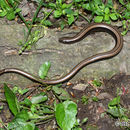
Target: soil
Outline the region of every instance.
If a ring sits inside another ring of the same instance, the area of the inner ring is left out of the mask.
[[[97,90],[99,91],[97,93],[91,85],[88,85],[85,91],[81,91],[73,90],[70,86],[69,91],[73,92],[73,94],[78,101],[79,99],[78,106],[78,118],[81,120],[85,118],[86,117],[88,117],[88,121],[86,124],[82,125],[83,130],[86,130],[86,127],[91,126],[89,129],[91,130],[95,128],[95,129],[100,130],[119,130],[126,129],[115,125],[117,119],[112,118],[111,116],[105,113],[108,107],[108,102],[112,99],[117,96],[117,89],[118,89],[122,91],[123,86],[125,89],[124,93],[121,94],[121,103],[126,109],[130,110],[130,75],[120,74],[119,75],[115,75],[110,79],[103,79],[103,86]],[[96,96],[100,99],[98,102],[91,101],[86,105],[83,104],[81,100],[81,97],[85,95],[89,97]],[[130,111],[129,113],[129,119],[130,117]]]

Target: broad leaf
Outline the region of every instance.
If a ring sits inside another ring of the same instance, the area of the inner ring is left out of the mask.
[[[19,104],[17,99],[15,95],[9,87],[5,84],[4,85],[5,96],[8,104],[11,111],[14,115],[18,115],[17,114],[19,111]]]
[[[102,22],[103,18],[103,16],[96,16],[94,20],[97,24],[98,23]]]
[[[71,129],[74,125],[76,121],[77,107],[77,106],[74,102],[70,101],[66,101],[62,103],[56,105],[56,110],[55,112],[56,120],[58,124],[62,130],[71,130]]]

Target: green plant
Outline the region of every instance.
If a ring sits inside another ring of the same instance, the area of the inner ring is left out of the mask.
[[[86,105],[86,103],[87,105],[89,101],[89,97],[88,97],[84,95],[83,97],[82,95],[81,102]]]
[[[94,85],[96,87],[101,87],[102,83],[100,80],[95,79],[92,81],[92,85]]]
[[[127,115],[126,116],[126,112],[128,112],[128,110],[124,108],[120,105],[120,96],[118,96],[116,97],[109,102],[108,104],[108,108],[107,113],[111,115],[113,117],[120,120],[120,121],[124,121],[129,123],[130,120],[129,119]]]
[[[5,15],[7,19],[10,20],[14,20],[15,19],[15,15],[18,13],[20,13],[21,9],[17,8],[18,4],[18,1],[14,0],[7,0],[9,1],[4,0],[0,0],[0,17],[5,17]]]
[[[45,3],[43,4],[46,8],[50,8],[54,10],[53,17],[57,19],[61,18],[61,23],[60,21],[61,28],[62,30],[67,22],[68,25],[72,25],[72,24],[78,17],[78,12],[77,10],[73,10],[73,2],[72,2],[68,4],[66,4],[64,0],[57,0],[55,1],[57,2],[53,3],[49,1],[47,2],[49,3]],[[67,17],[67,21],[66,19]]]
[[[8,129],[15,130],[38,130],[38,127],[35,125],[37,124],[49,121],[53,119],[54,118],[56,118],[57,123],[61,129],[66,130],[71,130],[71,128],[75,128],[79,129],[80,124],[78,123],[76,118],[77,110],[77,104],[72,101],[70,101],[70,97],[69,95],[64,89],[60,88],[61,84],[54,86],[46,86],[50,88],[51,89],[44,89],[44,92],[41,92],[33,96],[30,96],[26,98],[25,97],[23,101],[18,101],[16,95],[21,94],[19,95],[23,95],[29,91],[28,89],[21,89],[17,86],[15,86],[12,90],[6,85],[8,84],[4,84],[4,89],[6,101],[8,105],[10,110],[14,116],[13,120],[6,125],[1,121],[1,122],[5,128],[5,129],[10,130]],[[51,64],[49,63],[51,62],[44,62],[46,63],[42,64],[39,70],[39,76],[43,79],[46,77]],[[53,104],[55,105],[47,105],[48,97],[47,90],[49,93],[49,91],[53,92],[55,96],[60,102],[58,103],[54,102]],[[80,123],[83,124],[86,120],[87,122],[87,118]],[[1,108],[2,109],[3,109],[2,105]],[[1,127],[0,129],[3,130]]]
[[[121,21],[122,23],[122,29],[123,27],[122,35],[126,34],[130,28],[130,4],[129,0],[120,0],[115,2],[114,4],[112,0],[107,0],[107,3],[103,3],[102,0],[74,0],[68,3],[64,0],[57,0],[53,3],[52,0],[41,1],[43,0],[35,0],[35,1],[38,5],[38,6],[31,21],[27,22],[21,14],[21,9],[17,8],[20,2],[15,0],[0,0],[0,17],[2,17],[6,16],[8,20],[12,20],[16,18],[15,17],[17,14],[25,24],[28,30],[25,34],[25,39],[24,41],[20,41],[18,44],[22,46],[18,54],[22,54],[23,50],[30,49],[38,40],[44,36],[45,30],[44,31],[45,26],[50,26],[54,24],[49,20],[49,16],[52,15],[54,19],[59,19],[59,23],[62,30],[64,28],[66,24],[71,25],[79,18],[79,15],[85,19],[89,23],[93,21],[96,22],[105,22],[109,24],[113,21],[115,22],[117,21]],[[44,11],[42,11],[43,15],[42,19],[37,17],[39,12],[42,7],[44,8]]]

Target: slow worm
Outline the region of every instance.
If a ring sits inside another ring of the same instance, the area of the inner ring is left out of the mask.
[[[85,59],[76,65],[69,73],[64,76],[57,79],[49,80],[45,80],[41,79],[38,77],[24,71],[16,68],[7,68],[0,70],[0,75],[11,72],[20,74],[30,79],[40,83],[43,84],[56,84],[64,82],[68,80],[74,76],[77,72],[85,66],[96,61],[98,61],[104,59],[110,58],[118,54],[121,50],[123,46],[123,39],[120,33],[117,29],[110,25],[102,23],[93,23],[87,26],[77,34],[73,37],[64,37],[59,39],[59,43],[60,42],[67,44],[76,42],[81,40],[89,33],[93,30],[102,29],[107,32],[111,33],[111,34],[114,38],[116,42],[114,48],[112,50],[94,55]]]

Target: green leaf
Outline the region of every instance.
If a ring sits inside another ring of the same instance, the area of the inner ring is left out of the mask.
[[[120,102],[120,96],[117,96],[117,97],[110,101],[108,105],[108,107],[114,106],[119,104]]]
[[[28,112],[29,118],[30,119],[39,119],[41,117],[39,115],[31,112]]]
[[[74,125],[76,121],[77,107],[77,106],[74,102],[70,101],[66,101],[62,103],[56,105],[56,110],[55,112],[56,120],[58,124],[62,130],[71,130],[71,129]]]
[[[94,19],[95,22],[97,23],[101,23],[103,19],[103,16],[96,16]]]
[[[119,0],[119,1],[122,5],[126,5],[125,4],[123,0]]]
[[[110,21],[110,18],[108,14],[105,14],[104,17],[104,21]]]
[[[60,24],[61,30],[63,30],[65,26],[65,22],[63,21],[61,21]]]
[[[112,13],[111,12],[110,17],[112,20],[117,20],[118,19],[116,13]]]
[[[45,20],[41,23],[46,26],[51,26],[52,25],[51,21],[47,20]]]
[[[16,118],[16,119],[9,123],[8,125],[8,129],[15,130],[35,130],[36,127],[35,124],[34,124],[30,122],[26,122],[25,120],[18,118]]]
[[[113,8],[113,0],[107,0],[107,2],[106,6],[112,8]]]
[[[100,0],[94,0],[94,3],[98,5],[102,3],[102,1]]]
[[[130,19],[130,10],[129,12],[125,12],[123,16],[123,18],[128,19]]]
[[[123,113],[125,112],[125,108],[124,110],[120,105],[119,108],[115,106],[113,107],[108,109],[107,112],[108,113],[112,115],[114,117],[118,117],[120,118],[126,115]]]
[[[102,84],[100,80],[94,79],[92,82],[92,84],[96,87],[100,87]]]
[[[57,86],[53,86],[52,89],[58,96],[59,99],[64,100],[69,100],[70,98],[70,96],[67,91],[64,90],[64,89]]]
[[[37,104],[43,102],[45,102],[48,98],[45,94],[44,92],[41,93],[31,98],[31,103],[33,104]]]
[[[26,110],[22,110],[22,111],[18,113],[15,117],[16,118],[24,119],[25,121],[29,120],[29,118],[28,111]]]
[[[27,98],[25,98],[24,101],[20,102],[21,105],[30,106],[32,105],[31,101]]]
[[[21,12],[21,9],[19,8],[18,7],[15,11],[15,13]]]
[[[63,14],[67,14],[69,16],[73,15],[74,13],[75,12],[71,9],[64,9],[63,12]]]
[[[50,62],[46,62],[40,66],[39,73],[40,78],[43,79],[46,77],[49,70],[51,66],[51,63]]]
[[[93,101],[98,102],[100,100],[96,97],[92,97],[92,99]]]
[[[67,8],[67,4],[65,2],[62,6],[62,10],[63,9]]]
[[[54,8],[56,8],[56,4],[52,3],[49,3],[49,7]]]
[[[89,10],[91,10],[90,4],[88,2],[87,4],[83,4],[82,7],[83,8]]]
[[[54,15],[55,18],[59,18],[62,14],[62,11],[60,10],[55,10]]]
[[[8,20],[12,20],[15,19],[15,13],[13,9],[11,7],[9,11],[8,11],[6,16]]]
[[[109,14],[110,12],[110,10],[107,6],[105,9],[105,14]]]
[[[74,21],[74,16],[72,15],[68,17],[68,24],[71,25]]]
[[[19,111],[20,111],[19,108],[19,104],[17,99],[15,95],[9,87],[5,84],[4,85],[5,96],[10,109],[12,113],[16,116]]]
[[[130,1],[126,6],[127,10],[130,11]],[[130,12],[129,11],[129,13],[130,13]]]
[[[0,17],[2,17],[6,16],[7,12],[6,10],[0,10]]]
[[[78,2],[76,3],[83,1],[81,0],[74,0],[74,2]]]

